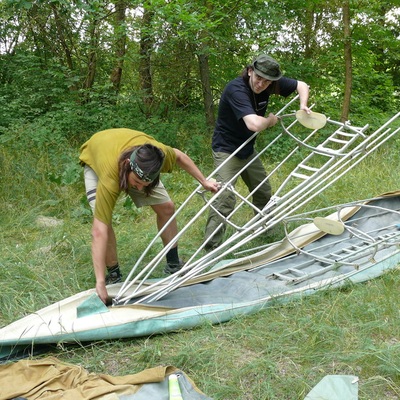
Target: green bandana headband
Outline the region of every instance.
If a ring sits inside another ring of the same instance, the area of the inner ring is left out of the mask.
[[[148,174],[143,171],[139,166],[135,160],[136,158],[137,150],[134,150],[131,155],[130,158],[130,164],[131,170],[137,174],[140,180],[144,181],[145,182],[151,182],[155,180],[158,176],[160,173],[161,168],[157,171],[151,174]]]

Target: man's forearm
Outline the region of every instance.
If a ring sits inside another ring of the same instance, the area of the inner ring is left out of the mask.
[[[300,109],[304,109],[308,108],[309,91],[309,87],[305,82],[299,81],[298,82],[297,87],[297,91],[299,95],[300,103]]]

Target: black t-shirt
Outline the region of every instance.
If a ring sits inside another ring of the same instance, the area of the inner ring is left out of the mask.
[[[265,116],[266,111],[270,95],[275,94],[287,97],[297,89],[297,80],[284,77],[274,82],[265,90],[259,94],[255,94],[251,89],[249,85],[242,77],[238,77],[227,84],[221,96],[218,112],[218,116],[212,140],[212,149],[217,152],[232,153],[250,137],[255,133],[250,131],[244,122],[243,117],[250,114],[256,114],[260,116]],[[235,155],[239,158],[244,159],[250,156],[254,151],[255,138]]]

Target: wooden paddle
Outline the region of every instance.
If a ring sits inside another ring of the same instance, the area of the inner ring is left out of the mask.
[[[318,113],[311,111],[309,115],[305,110],[298,110],[296,113],[296,118],[300,124],[310,129],[319,129],[323,128],[326,124],[327,119],[325,115],[320,113]]]
[[[339,235],[343,233],[345,229],[344,225],[341,221],[328,219],[329,218],[319,217],[315,217],[313,220],[314,225],[320,230],[323,232],[334,235]]]
[[[315,130],[323,128],[326,124],[327,120],[326,116],[324,114],[318,113],[311,111],[309,115],[305,110],[299,110],[294,114],[290,114],[279,116],[279,118],[283,118],[289,116],[296,116],[297,121],[302,125],[307,128]]]

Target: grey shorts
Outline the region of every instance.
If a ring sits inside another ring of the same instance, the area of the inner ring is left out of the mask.
[[[169,196],[167,191],[161,181],[153,190],[153,192],[150,196],[146,196],[145,192],[133,188],[129,189],[129,195],[134,203],[136,207],[149,206],[166,203],[171,200]],[[94,212],[96,196],[96,190],[98,182],[98,178],[94,170],[89,167],[90,166],[84,165],[84,178],[86,191],[86,195],[90,206]]]

